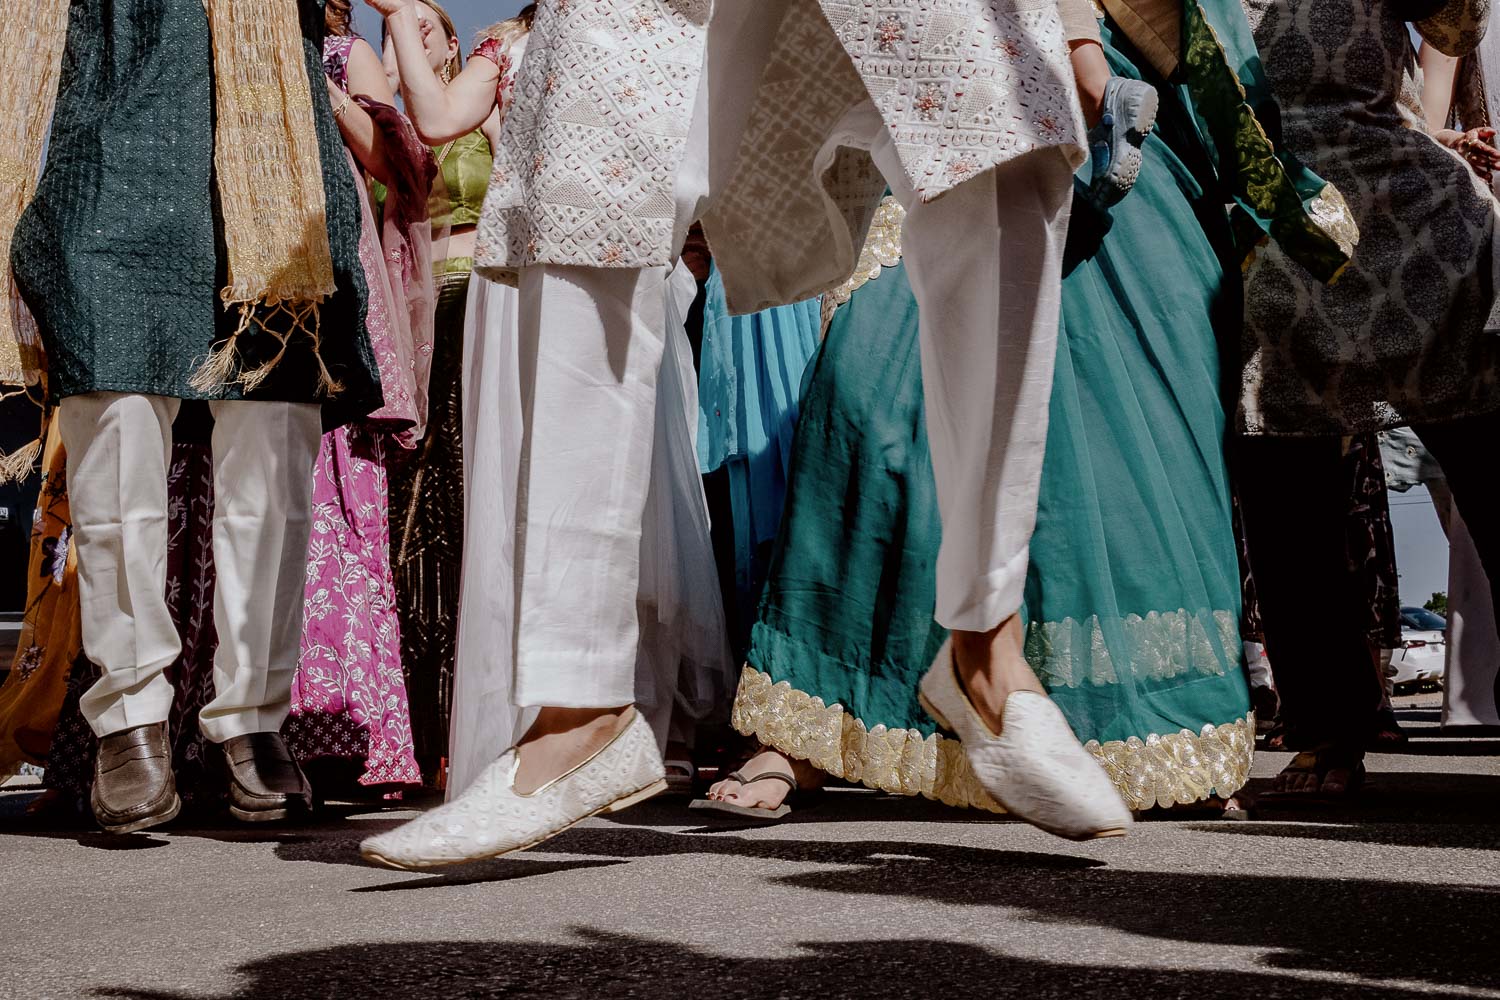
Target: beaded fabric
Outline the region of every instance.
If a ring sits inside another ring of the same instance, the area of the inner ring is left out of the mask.
[[[921,201],[932,201],[963,182],[1021,156],[1051,148],[1075,167],[1082,162],[1084,129],[1068,62],[1067,45],[1055,4],[1042,0],[824,0],[779,4],[765,17],[780,17],[740,147],[737,167],[704,219],[735,312],[748,312],[809,297],[843,283],[855,269],[857,253],[887,184],[863,151],[841,148],[824,164],[824,148],[847,112],[859,101],[872,100],[895,144],[910,187]]]
[[[705,0],[554,0],[539,6],[517,82],[515,103],[504,123],[487,200],[478,229],[476,271],[494,280],[512,280],[516,268],[541,263],[594,267],[648,267],[668,264],[675,226],[674,183],[685,153],[702,64],[710,4]]]
[[[855,101],[873,99],[893,137],[915,193],[929,201],[977,174],[1032,151],[1057,146],[1074,165],[1082,162],[1082,127],[1060,20],[1051,0],[826,0],[786,3],[763,0],[754,17],[778,20],[760,93],[733,97],[754,102],[736,176],[716,207],[716,246],[729,245],[750,261],[789,256],[777,273],[807,276],[792,286],[730,293],[738,312],[804,299],[846,279],[884,186],[863,154],[842,153],[826,177],[812,165],[832,128]],[[540,6],[513,110],[502,135],[476,255],[476,270],[496,280],[511,280],[517,268],[539,263],[597,267],[647,267],[667,264],[673,249],[675,180],[684,156],[702,69],[709,4],[704,0],[555,0]],[[831,199],[846,222],[841,228],[817,225]]]

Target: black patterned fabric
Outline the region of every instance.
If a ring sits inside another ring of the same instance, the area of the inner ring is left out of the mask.
[[[1361,233],[1352,261],[1336,285],[1325,286],[1273,245],[1262,248],[1247,273],[1241,429],[1250,434],[1338,436],[1421,422],[1438,422],[1500,410],[1500,339],[1484,331],[1495,291],[1494,262],[1497,213],[1494,198],[1461,160],[1427,136],[1417,113],[1400,100],[1403,78],[1415,74],[1415,54],[1406,24],[1388,0],[1242,0],[1282,112],[1284,141],[1308,166],[1342,191]],[[1450,0],[1441,17],[1419,28],[1454,55],[1476,44],[1483,28],[1478,0]]]

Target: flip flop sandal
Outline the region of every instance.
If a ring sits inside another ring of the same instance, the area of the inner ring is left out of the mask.
[[[773,808],[743,806],[720,800],[704,798],[690,802],[690,809],[719,814],[741,820],[750,820],[762,822],[772,822],[783,819],[792,811],[788,802],[799,793],[799,785],[794,775],[778,772],[770,772],[747,778],[741,771],[736,771],[727,776],[727,780],[737,781],[744,787],[760,781],[773,780],[784,782],[790,790],[780,806]]]
[[[1366,775],[1366,769],[1363,760],[1339,750],[1303,751],[1295,755],[1292,761],[1281,773],[1303,773],[1317,775],[1319,788],[1313,791],[1272,790],[1262,794],[1260,798],[1281,803],[1304,803],[1324,805],[1352,799],[1362,788]],[[1330,771],[1347,770],[1349,778],[1342,793],[1326,793],[1321,787]]]

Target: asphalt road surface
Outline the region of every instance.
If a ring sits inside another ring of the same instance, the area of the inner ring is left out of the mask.
[[[201,820],[124,838],[34,821],[23,815],[35,789],[0,791],[0,998],[394,1000],[398,998],[941,998],[1245,997],[1386,1000],[1435,996],[1500,996],[1500,741],[1443,737],[1431,730],[1405,754],[1371,757],[1371,784],[1358,804],[1329,811],[1259,805],[1245,822],[1200,815],[1142,822],[1128,839],[1075,846],[1020,824],[861,791],[834,791],[783,826],[704,828],[681,799],[660,798],[609,820],[594,820],[525,855],[422,875],[376,870],[359,862],[357,842],[411,813],[339,806],[313,827],[267,830]],[[1262,753],[1252,788],[1262,788],[1287,755]]]

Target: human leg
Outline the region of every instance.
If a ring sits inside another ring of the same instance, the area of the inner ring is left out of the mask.
[[[285,747],[280,731],[290,709],[291,686],[299,662],[307,549],[311,525],[312,475],[322,434],[320,406],[274,402],[222,401],[210,405],[215,419],[212,443],[215,489],[213,544],[216,571],[215,622],[219,640],[214,662],[215,697],[199,714],[203,734],[222,747],[230,773],[231,811],[242,820],[272,820],[311,806],[310,788]]]
[[[971,180],[934,202],[918,202],[912,194],[888,133],[879,127],[870,148],[877,165],[908,209],[904,238],[907,265],[919,309],[926,419],[944,535],[938,556],[936,620],[954,633],[921,686],[927,705],[949,729],[958,725],[971,763],[986,789],[1011,811],[1059,835],[1080,838],[1124,833],[1130,815],[1099,765],[1084,751],[1023,657],[1021,607],[1040,482],[1060,312],[1061,263],[1072,191],[1072,171],[1063,149],[1037,151]],[[1039,753],[1051,759],[1046,774],[1028,756]]]
[[[1488,444],[1500,430],[1500,414],[1487,414],[1444,424],[1426,425],[1413,428],[1443,470],[1454,508],[1460,513],[1480,562],[1491,583],[1491,592],[1497,616],[1500,621],[1500,588],[1494,584],[1500,577],[1500,524],[1488,507],[1500,490],[1500,472],[1488,457]],[[1500,674],[1496,674],[1495,691],[1496,710],[1500,712]]]
[[[93,393],[63,399],[58,418],[65,448],[80,592],[82,637],[85,654],[102,669],[102,676],[82,697],[79,708],[100,741],[92,801],[96,818],[110,832],[132,832],[168,821],[179,811],[165,726],[175,691],[163,671],[180,655],[180,640],[166,602],[167,474],[171,445],[171,425],[180,401],[141,394]]]
[[[1235,442],[1235,467],[1249,562],[1258,595],[1266,646],[1280,701],[1280,717],[1287,730],[1287,746],[1314,755],[1327,756],[1338,766],[1297,767],[1281,780],[1283,791],[1339,793],[1353,783],[1368,732],[1370,713],[1380,698],[1364,626],[1369,616],[1364,589],[1352,585],[1349,573],[1347,532],[1349,485],[1338,439],[1242,437]]]

